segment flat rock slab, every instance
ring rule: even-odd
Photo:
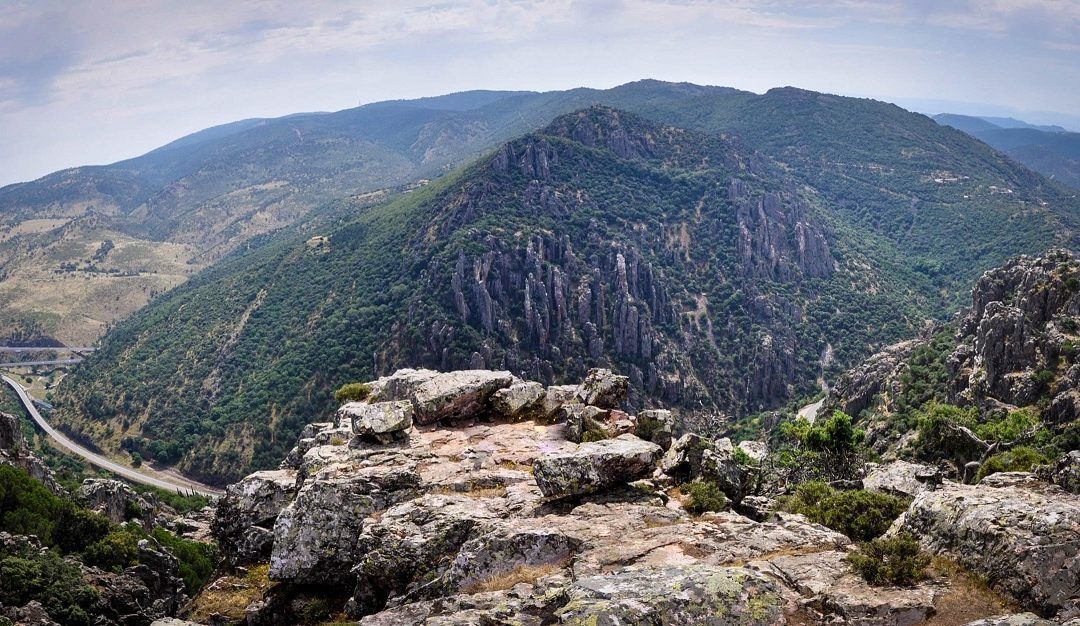
[[[616,485],[628,483],[650,474],[662,453],[661,447],[628,434],[612,439],[582,444],[572,451],[556,453],[537,458],[533,465],[533,473],[537,484],[543,494],[548,497],[579,495],[596,492]]]
[[[618,624],[662,624],[666,626],[730,625],[767,625],[784,623],[782,592],[775,581],[749,569],[694,565],[690,566],[625,570],[618,573],[584,578],[575,582],[568,591],[569,601],[556,612],[560,624],[573,625]]]
[[[1064,610],[1080,610],[1080,498],[1053,485],[1035,480],[1032,474],[1007,473],[992,475],[978,485],[945,483],[940,489],[919,493],[906,513],[894,524],[894,529],[907,531],[920,540],[924,548],[935,553],[951,555],[965,567],[987,578],[993,588],[1012,597],[1027,609],[1045,615],[1052,615]]]

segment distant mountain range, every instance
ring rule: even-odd
[[[1018,161],[1054,180],[1076,189],[1080,189],[1080,133],[1070,132],[1059,126],[1035,125],[1012,118],[992,117],[979,117],[951,114],[941,114],[933,116],[937,122],[963,131],[1004,152]]]
[[[132,449],[210,481],[221,482],[278,462],[303,425],[331,408],[333,388],[351,380],[367,380],[401,366],[505,368],[545,383],[576,379],[592,366],[610,366],[631,376],[635,406],[662,403],[681,407],[684,423],[710,431],[723,430],[739,419],[814,392],[823,377],[955,310],[978,273],[1017,253],[1076,246],[1080,203],[1067,191],[968,135],[889,104],[782,87],[760,95],[720,88],[644,81],[615,88],[539,94],[457,94],[436,109],[390,104],[262,123],[186,146],[255,143],[257,132],[274,138],[271,144],[235,153],[243,171],[265,171],[288,172],[290,199],[319,197],[324,204],[296,212],[294,227],[245,239],[214,265],[111,329],[94,355],[61,384],[57,419],[66,429],[109,450]],[[360,195],[360,180],[384,186],[438,173],[487,141],[494,150],[428,184],[416,183],[380,196]],[[183,210],[137,224],[144,236],[165,238],[190,233]],[[393,177],[372,157],[353,158],[360,145],[399,155]],[[194,215],[230,216],[213,202],[200,204]],[[177,201],[203,193],[195,175]],[[155,214],[138,208],[119,221]],[[364,140],[344,138],[357,127]]]

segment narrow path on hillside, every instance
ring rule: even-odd
[[[116,463],[81,446],[48,424],[39,412],[30,397],[19,383],[5,375],[0,375],[5,383],[15,390],[23,405],[37,425],[41,428],[63,449],[84,459],[92,465],[106,470],[131,481],[171,491],[189,492],[193,491],[205,496],[221,496],[223,491],[188,479],[170,475],[170,479],[157,478],[136,470]]]

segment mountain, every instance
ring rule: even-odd
[[[938,122],[961,130],[979,139],[1048,177],[1076,189],[1080,189],[1080,133],[1068,132],[1058,126],[1048,126],[1034,125],[1010,118],[986,117],[982,118],[951,114],[940,114],[933,117]]]
[[[94,355],[61,385],[57,419],[65,428],[105,448],[134,450],[218,483],[277,462],[303,424],[327,409],[336,386],[405,366],[503,368],[545,382],[573,379],[595,365],[610,366],[631,376],[634,407],[664,401],[686,408],[684,426],[715,431],[734,418],[813,392],[821,378],[918,329],[927,316],[944,316],[959,304],[961,286],[1007,255],[1075,243],[1076,200],[969,136],[891,105],[790,89],[753,94],[645,81],[616,88],[599,99],[620,100],[638,114],[597,106],[564,116],[448,176],[375,207],[345,199],[329,219],[269,238],[231,255],[112,329]]]

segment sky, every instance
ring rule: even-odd
[[[1032,122],[1062,124],[1080,131],[1080,0],[714,0],[369,0],[348,2],[333,0],[0,0],[0,185],[28,180],[65,167],[105,163],[136,156],[195,130],[239,119],[342,109],[369,102],[478,89],[552,90],[582,86],[604,88],[644,78],[730,86],[757,92],[784,85],[891,101],[924,111],[1017,116]]]

